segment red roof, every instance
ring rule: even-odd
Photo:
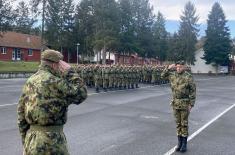
[[[9,31],[2,34],[2,38],[0,35],[0,46],[7,47],[28,48],[26,49],[36,49],[40,50],[41,48],[41,37],[34,35],[25,34],[14,32],[9,32]]]

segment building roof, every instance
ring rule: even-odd
[[[32,49],[36,49],[40,50],[41,48],[41,37],[34,35],[24,34],[15,32],[11,32],[10,31],[6,32],[2,33],[4,34],[0,34],[3,36],[0,36],[0,46],[7,47],[25,48]]]

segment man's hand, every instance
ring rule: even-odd
[[[172,64],[168,66],[168,69],[171,69],[175,67],[177,65],[174,64]]]
[[[64,73],[70,69],[71,67],[69,64],[61,60],[59,62],[59,70],[63,73]]]
[[[190,104],[188,107],[188,111],[191,112],[192,106]]]

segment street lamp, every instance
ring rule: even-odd
[[[78,49],[80,44],[79,43],[75,44],[77,45],[77,66],[78,64],[79,56]]]

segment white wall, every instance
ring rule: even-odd
[[[203,59],[202,58],[204,54],[204,50],[202,48],[200,49],[199,50],[195,52],[195,56],[196,62],[195,60],[195,65],[191,65],[191,67],[190,65],[192,73],[209,73],[211,70],[211,73],[216,73],[216,68],[213,66],[209,64],[210,65],[205,64],[206,61]]]
[[[110,60],[111,60],[115,61],[115,57],[114,53],[111,52],[110,55]],[[96,63],[97,60],[97,56],[99,60],[99,56],[100,52],[96,52],[98,53],[94,55],[94,60]],[[109,59],[109,52],[106,52],[106,59]],[[102,52],[101,50],[101,59],[103,59]]]

